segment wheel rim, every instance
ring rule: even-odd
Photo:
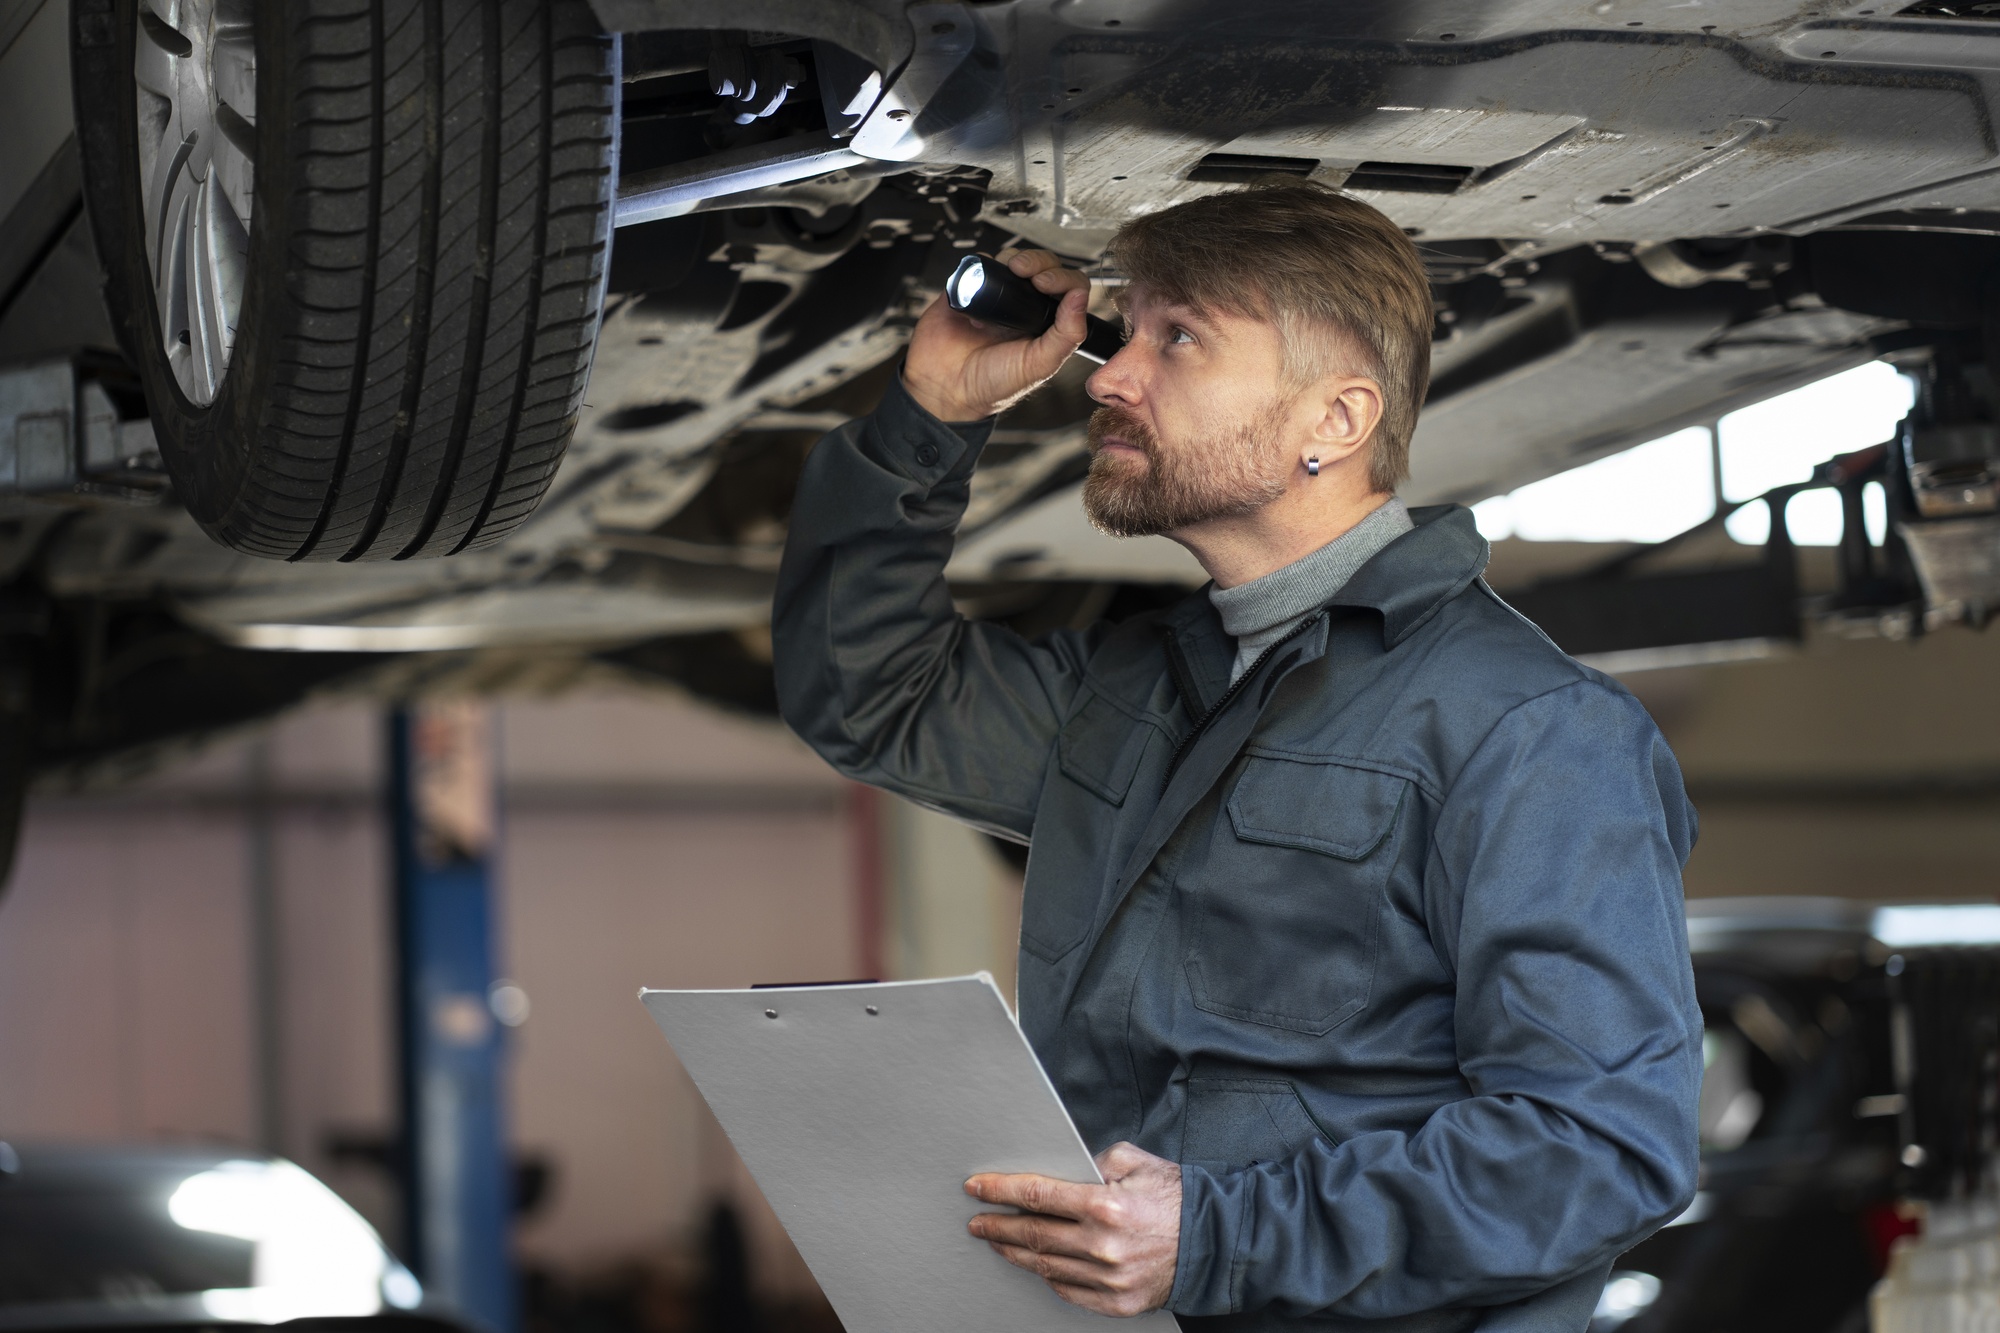
[[[255,55],[251,23],[255,0],[141,0],[134,64],[141,188],[148,258],[166,357],[182,392],[197,405],[210,404],[218,394],[233,348],[247,274],[255,162]]]

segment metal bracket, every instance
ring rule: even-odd
[[[882,161],[907,162],[921,158],[927,143],[920,124],[924,111],[977,45],[978,27],[968,6],[958,3],[918,3],[907,11],[916,38],[913,53],[863,120],[849,142],[856,153]]]
[[[921,124],[925,110],[978,44],[978,26],[970,9],[962,3],[918,3],[907,14],[914,33],[914,51],[844,141],[825,134],[803,135],[728,151],[623,177],[619,182],[614,224],[620,227],[693,213],[710,200],[793,182],[871,162],[899,163],[917,160],[927,148]],[[854,115],[873,81],[864,79],[842,111]]]
[[[160,463],[150,421],[123,419],[116,403],[101,381],[69,358],[38,361],[0,369],[0,494],[43,494],[69,491],[142,488],[157,480]]]

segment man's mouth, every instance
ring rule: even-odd
[[[1154,443],[1145,424],[1128,413],[1101,407],[1092,417],[1088,431],[1088,441],[1091,457],[1135,457],[1150,461]]]

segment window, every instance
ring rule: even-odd
[[[1721,417],[1717,427],[1719,467],[1724,500],[1745,500],[1776,486],[1807,480],[1814,466],[1834,456],[1889,440],[1914,401],[1912,381],[1886,363],[1875,361]],[[1819,489],[1796,496],[1787,509],[1788,526],[1796,542],[1803,545],[1837,545],[1842,525],[1838,493]],[[1761,545],[1769,534],[1768,508],[1752,504],[1732,515],[1726,526],[1738,542]],[[1886,518],[1882,488],[1872,485],[1864,498],[1871,538],[1880,541]]]
[[[1473,508],[1480,530],[1490,541],[1510,537],[1532,541],[1657,542],[1710,518],[1715,510],[1711,435],[1707,428],[1695,426],[1482,502]]]
[[[1723,416],[1715,426],[1685,429],[1482,502],[1472,509],[1481,532],[1490,540],[1656,543],[1696,525],[1716,512],[1718,476],[1724,502],[1752,498],[1775,486],[1806,480],[1814,467],[1832,457],[1890,439],[1914,400],[1912,381],[1884,362],[1873,362]],[[1840,498],[1831,490],[1815,490],[1796,496],[1787,509],[1793,539],[1801,545],[1837,545],[1841,527]],[[1768,534],[1768,508],[1752,503],[1730,517],[1726,530],[1738,542],[1762,545]],[[1880,543],[1887,525],[1882,486],[1872,483],[1864,490],[1864,511],[1871,542]]]

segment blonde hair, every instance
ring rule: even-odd
[[[1391,492],[1408,474],[1409,443],[1428,387],[1433,309],[1427,276],[1414,245],[1389,218],[1365,202],[1304,180],[1285,179],[1194,199],[1127,223],[1111,241],[1111,258],[1129,279],[1168,301],[1200,310],[1218,310],[1274,321],[1285,336],[1285,378],[1298,389],[1336,368],[1372,377],[1382,391],[1383,413],[1374,435],[1369,473],[1374,490]]]

